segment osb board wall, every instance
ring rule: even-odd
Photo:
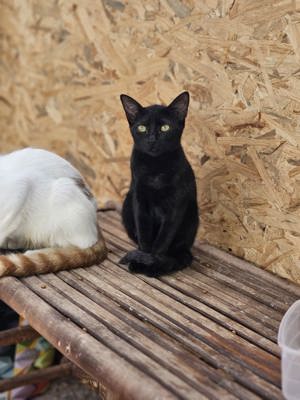
[[[68,158],[81,170],[102,204],[109,199],[122,200],[129,183],[129,156],[132,143],[118,96],[123,92],[137,98],[142,104],[167,103],[183,90],[190,90],[191,104],[183,144],[196,173],[202,218],[200,237],[292,280],[300,282],[300,74],[300,2],[296,0],[155,0],[151,1],[127,0],[84,0],[80,1],[40,0],[0,0],[1,47],[0,52],[0,128],[0,148],[2,152],[29,145],[51,149]]]

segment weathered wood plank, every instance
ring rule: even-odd
[[[287,300],[286,296],[282,296],[281,300],[277,293],[275,294],[276,289],[272,289],[267,290],[261,287],[262,284],[251,284],[251,280],[248,284],[244,277],[234,277],[229,274],[222,274],[217,271],[216,262],[212,262],[208,263],[209,258],[207,256],[207,263],[205,263],[202,255],[202,261],[200,257],[196,257],[196,262],[191,266],[196,272],[200,272],[202,277],[205,276],[210,277],[217,281],[220,285],[224,285],[236,291],[237,296],[245,295],[252,299],[256,300],[257,302],[265,305],[281,313],[285,312],[291,301],[291,299]],[[278,313],[273,313],[276,319],[276,317],[280,320]]]
[[[26,340],[32,340],[38,337],[39,333],[35,331],[32,327],[28,326],[19,326],[19,327],[8,329],[9,330],[0,331],[0,346],[4,346],[19,343]]]
[[[225,326],[231,331],[238,333],[242,337],[246,334],[246,339],[254,343],[266,343],[268,351],[278,355],[278,348],[276,344],[276,332],[260,323],[255,320],[249,320],[244,310],[237,310],[231,305],[224,305],[221,301],[219,297],[215,296],[213,290],[209,287],[201,285],[200,288],[194,288],[193,285],[187,284],[177,277],[176,273],[176,278],[172,277],[162,277],[158,280],[154,280],[143,276],[139,276],[140,279],[157,288],[168,295],[172,294],[175,299],[192,308],[211,319],[221,326],[226,322]],[[111,248],[115,252],[110,252],[109,259],[115,264],[124,253],[119,249],[114,247],[110,244]],[[237,318],[240,314],[241,318]]]
[[[68,376],[72,375],[72,366],[69,362],[62,365],[49,367],[45,369],[41,369],[41,370],[28,373],[24,375],[17,376],[10,378],[0,380],[0,393],[10,390],[14,389],[14,388],[43,381],[49,381]]]
[[[175,365],[180,369],[176,372],[182,377],[183,372],[186,377],[195,384],[198,384],[204,380],[204,383],[209,385],[205,377],[207,376],[218,384],[219,388],[224,386],[220,383],[224,379],[223,373],[219,377],[215,369],[208,374],[209,365],[205,364],[201,367],[201,360],[180,346],[168,336],[166,340],[162,331],[159,332],[149,325],[148,319],[142,321],[131,314],[121,309],[119,305],[107,298],[104,301],[103,296],[89,286],[84,293],[93,299],[93,303],[97,297],[102,308],[109,310],[111,314],[101,316],[101,320],[106,321],[110,321],[110,325],[114,326],[114,330],[118,329],[117,335],[127,338],[125,339],[133,344],[151,357],[156,360],[162,365],[168,364],[166,367],[171,370]],[[75,270],[73,274],[58,274],[61,278],[81,292],[84,282],[75,275],[79,272]],[[95,315],[99,317],[100,307],[94,310]],[[139,332],[137,335],[131,328]],[[160,345],[158,346],[154,345],[151,341]],[[121,321],[126,322],[123,327]],[[88,272],[85,269],[84,275]],[[172,355],[170,360],[170,351]],[[197,371],[200,370],[200,376]],[[150,342],[146,337],[151,339]],[[224,393],[219,395],[225,396]],[[168,349],[167,353],[164,349]],[[173,355],[177,356],[173,359]],[[93,296],[90,292],[93,291]]]
[[[129,282],[126,279],[127,272],[122,270],[115,275],[118,280],[124,273],[122,282],[115,281],[121,287],[140,302],[146,305],[157,313],[166,315],[170,318],[177,324],[181,324],[194,335],[231,359],[251,369],[269,381],[274,383],[278,383],[279,376],[279,359],[258,348],[232,332],[223,328],[209,319],[176,301],[170,301],[169,297],[154,288],[144,284],[142,281],[134,277]],[[107,276],[102,273],[102,268],[92,267],[91,270],[99,274],[104,280]],[[110,264],[105,273],[109,274],[112,267]],[[108,266],[107,262],[103,264]]]
[[[134,246],[125,233],[117,213],[109,211],[101,214],[100,222],[110,250],[108,258],[99,266],[22,279],[6,278],[0,280],[0,297],[22,315],[60,351],[112,393],[123,399],[174,399],[279,400],[283,399],[280,390],[280,365],[279,350],[276,343],[278,326],[284,312],[292,302],[300,296],[300,288],[232,256],[203,244],[196,243],[194,250],[195,260],[191,267],[172,275],[155,279],[128,273],[127,268],[117,263],[121,257]]]
[[[202,375],[207,377],[222,387],[239,397],[241,396],[244,400],[257,398],[257,396],[246,389],[233,380],[228,373],[224,377],[224,371],[220,368],[216,368],[207,363],[185,346],[183,347],[173,334],[174,330],[179,331],[178,327],[170,325],[166,328],[168,321],[165,321],[156,314],[152,313],[153,319],[151,317],[151,310],[145,309],[145,315],[140,312],[136,312],[135,307],[130,305],[132,302],[127,300],[126,295],[119,292],[119,296],[123,297],[123,302],[117,302],[114,293],[115,288],[103,282],[101,288],[96,284],[101,280],[88,271],[78,270],[71,273],[59,273],[60,278],[85,295],[91,298],[99,305],[104,308],[113,309],[113,313],[118,315],[119,318],[133,326],[140,332],[158,343],[176,355],[179,364],[188,362],[195,369],[200,371]],[[103,291],[100,291],[104,285],[112,296],[108,298]],[[126,304],[126,309],[123,304]],[[89,280],[87,279],[88,274]]]
[[[177,274],[175,279],[169,279],[170,284],[174,284],[176,279],[178,285],[185,285],[190,288],[191,296],[197,296],[200,290],[205,290],[213,296],[215,304],[221,303],[232,311],[250,316],[252,320],[263,325],[264,333],[276,343],[276,335],[274,335],[278,326],[279,321],[276,319],[277,315],[272,318],[269,310],[268,314],[264,313],[264,309],[259,302],[243,296],[244,294],[232,293],[232,288],[208,277],[202,274],[198,273],[194,269],[198,268],[198,265],[192,265],[187,274],[180,272]]]
[[[272,317],[272,315],[277,313],[269,307],[258,302],[251,300],[252,307],[249,306],[250,298],[240,294],[238,295],[225,285],[221,285],[216,281],[201,275],[201,279],[196,282],[197,287],[196,294],[201,295],[202,301],[205,301],[207,305],[224,313],[224,314],[232,317],[241,323],[243,323],[250,328],[255,328],[256,331],[268,338],[272,338],[275,343],[276,330],[278,326]],[[133,249],[133,245],[125,243],[116,236],[117,233],[111,234],[105,224],[102,224],[103,230],[106,234],[106,239],[114,249],[118,248],[120,257],[124,254],[124,247],[127,247],[127,250]],[[184,273],[184,279],[187,280],[190,285],[188,290],[192,295],[193,286],[189,276],[193,272],[189,270],[189,274]],[[180,284],[180,288],[184,285]],[[180,280],[178,277],[178,284]],[[249,326],[249,321],[251,322]]]
[[[250,273],[246,270],[234,269],[216,258],[214,258],[205,253],[195,246],[193,250],[196,262],[197,261],[196,265],[200,265],[203,269],[201,271],[202,273],[209,272],[214,273],[214,278],[222,281],[226,279],[230,278],[237,283],[242,282],[259,293],[266,294],[267,298],[271,297],[272,299],[279,300],[281,306],[280,311],[285,310],[292,300],[298,297],[289,293],[284,289],[273,284],[252,273]],[[267,302],[268,307],[272,307],[273,302]],[[234,286],[234,287],[240,291],[239,287]],[[265,298],[263,298],[263,302],[265,303]]]
[[[239,364],[226,357],[216,349],[210,346],[192,333],[184,326],[166,315],[157,313],[146,305],[142,304],[140,300],[131,295],[131,291],[119,290],[120,286],[119,280],[123,278],[116,274],[113,280],[107,271],[99,276],[96,272],[93,276],[85,271],[76,270],[73,274],[80,274],[82,279],[86,280],[100,292],[118,302],[122,308],[124,308],[141,319],[146,321],[166,333],[192,352],[196,354],[208,364],[224,372],[228,375],[227,380],[231,376],[235,380],[256,393],[258,393],[266,398],[277,398],[279,391],[274,388],[275,394],[272,390],[273,386],[270,387],[269,383],[264,380]]]
[[[49,305],[17,279],[9,277],[5,277],[0,280],[0,287],[1,299],[21,315],[28,320],[31,326],[35,329],[51,343],[69,359],[81,368],[88,374],[100,381],[107,387],[120,395],[123,400],[132,399],[140,400],[141,398],[151,400],[155,398],[163,400],[168,399],[178,399],[178,397],[157,382],[142,371],[131,364],[99,341],[90,336],[62,314],[58,312]]]
[[[199,250],[204,255],[209,257],[209,263],[213,263],[218,260],[224,268],[232,270],[236,274],[242,273],[251,275],[264,285],[270,285],[271,288],[275,288],[284,296],[288,295],[291,296],[291,300],[300,298],[300,286],[295,284],[292,282],[255,266],[251,263],[219,249],[206,243],[195,242],[195,248]],[[109,217],[112,225],[121,226],[121,220],[120,211],[110,211],[106,213],[101,213],[99,216],[101,222],[103,218]]]
[[[196,248],[199,248],[199,250],[210,257],[211,262],[217,260],[227,267],[234,270],[239,270],[243,272],[251,272],[256,276],[263,282],[270,283],[274,288],[282,289],[284,294],[290,294],[293,299],[295,295],[298,299],[300,296],[300,286],[286,279],[280,277],[270,272],[257,267],[250,263],[245,260],[240,259],[232,255],[214,247],[210,245],[204,243],[200,244],[196,243]]]
[[[273,341],[259,334],[253,330],[248,328],[245,326],[210,307],[203,302],[201,290],[196,295],[192,295],[192,288],[179,280],[170,277],[166,277],[159,279],[154,279],[143,276],[139,276],[140,279],[146,282],[169,296],[173,299],[189,307],[210,319],[219,325],[242,337],[248,341],[260,347],[277,356],[279,356],[279,350],[277,345],[275,342],[276,333],[272,331],[270,335],[274,339]],[[109,259],[116,264],[122,253],[118,253],[118,249],[116,249],[116,254],[111,252],[109,253]],[[210,300],[214,303],[214,297]]]
[[[134,295],[136,290],[130,286],[127,291],[120,285],[125,283],[122,277],[122,271],[126,274],[128,279],[128,273],[121,270],[114,277],[114,284],[110,285],[106,285],[111,279],[109,270],[113,268],[107,260],[108,265],[108,269],[103,272],[103,266],[99,267],[94,267],[89,269],[95,272],[95,276],[91,278],[90,273],[86,270],[76,270],[73,274],[82,274],[82,279],[89,280],[92,285],[96,283],[95,288],[103,294],[119,302],[122,307],[126,307],[131,312],[135,312],[135,315],[141,316],[148,321],[149,321],[160,329],[165,331],[185,346],[198,355],[207,362],[216,367],[222,369],[228,373],[233,375],[234,379],[242,383],[247,387],[271,399],[278,398],[280,391],[278,389],[250,371],[238,362],[233,361],[230,356],[224,355],[219,350],[212,347],[199,335],[187,328],[185,324],[186,320],[179,323],[168,315],[172,311],[169,307],[164,313],[159,312],[150,305]],[[272,369],[277,369],[279,362],[272,363]],[[99,271],[102,275],[95,281]],[[164,320],[167,321],[167,329],[164,325]],[[279,386],[279,380],[277,376],[277,382]],[[145,297],[142,292],[141,296]],[[133,282],[134,287],[136,282]],[[122,291],[119,290],[121,286]]]
[[[186,276],[190,275],[190,269],[188,274],[179,272],[174,275],[174,277],[169,277],[161,278],[161,280],[168,282],[179,282],[181,288],[183,286],[182,279],[184,280]],[[186,279],[189,284],[188,287],[190,294],[193,292],[193,285],[200,285],[201,288],[201,282],[198,283],[197,280],[190,281],[188,277]],[[241,310],[236,307],[236,305],[233,298],[232,300],[233,304],[229,302],[228,305],[235,314]],[[214,296],[214,290],[211,294],[213,295],[212,304],[214,308],[218,303],[218,299],[217,295]],[[263,322],[261,325],[262,331],[266,331],[265,323],[266,319],[263,314],[260,318],[263,318]],[[247,307],[247,303],[241,303],[240,307],[242,308],[242,313],[244,314]],[[112,243],[117,243],[117,239],[113,237],[110,241],[110,246],[116,250],[116,247],[113,246]],[[121,246],[119,249],[119,258],[124,255],[124,250],[121,250]],[[204,294],[207,294],[209,287],[204,285]],[[276,340],[275,331],[272,331],[274,343]],[[221,306],[224,306],[220,299],[219,300]],[[256,303],[253,307],[253,312],[256,307]],[[114,257],[110,253],[109,258]],[[271,320],[272,318],[268,316],[268,319]],[[114,259],[115,263],[118,257]],[[201,297],[203,294],[201,292]],[[140,278],[143,279],[143,277]],[[277,329],[277,325],[276,326]]]
[[[273,299],[278,301],[276,304],[280,311],[285,311],[292,302],[299,298],[300,294],[300,287],[293,293],[288,292],[286,288],[292,288],[296,286],[276,276],[275,277],[271,274],[267,272],[255,267],[251,264],[237,258],[220,250],[208,245],[202,245],[196,242],[194,248],[194,252],[197,262],[195,265],[203,267],[202,274],[206,269],[217,282],[223,279],[234,278],[231,283],[236,284],[233,286],[240,294],[241,290],[239,283],[241,282],[246,284],[246,293],[251,296],[251,288],[258,290],[255,293],[255,300],[259,299],[265,304],[273,308]],[[119,238],[125,239],[123,241],[131,245],[132,243],[124,231],[118,213],[112,213],[110,212],[108,216],[106,213],[101,214],[101,223],[108,223],[110,233],[117,232]],[[239,265],[239,268],[233,268],[227,260],[233,260],[236,265]],[[209,249],[213,256],[205,253],[201,248]],[[266,303],[264,293],[267,297],[268,301]],[[249,264],[252,268],[245,269]],[[287,284],[281,287],[282,283]],[[260,278],[263,274],[264,279]],[[242,266],[246,263],[245,267]],[[248,287],[250,288],[249,294]],[[272,296],[270,301],[270,295]]]
[[[203,399],[211,397],[217,399],[221,397],[232,399],[229,395],[215,384],[212,388],[212,382],[198,374],[194,369],[179,363],[172,353],[166,351],[160,346],[149,340],[148,341],[144,335],[143,340],[147,344],[141,349],[139,345],[138,338],[141,336],[130,326],[114,316],[114,314],[99,306],[88,298],[77,291],[53,274],[47,274],[40,279],[36,277],[26,278],[26,285],[58,310],[63,313],[83,328],[83,327],[98,340],[137,367],[141,368],[145,373],[158,381],[179,397],[187,399],[197,399],[201,394]],[[149,350],[153,356],[157,353],[156,360],[149,356]],[[41,288],[44,281],[46,284],[46,288]],[[183,372],[180,372],[182,367]]]

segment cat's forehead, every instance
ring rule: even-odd
[[[141,117],[144,120],[149,120],[153,121],[158,120],[167,119],[171,118],[170,113],[167,106],[159,105],[154,105],[143,108],[143,111]]]

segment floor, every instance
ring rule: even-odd
[[[49,388],[44,394],[34,398],[36,400],[81,400],[85,399],[92,400],[99,400],[99,396],[92,390],[88,386],[81,383],[77,380],[71,378],[58,380],[52,383]]]

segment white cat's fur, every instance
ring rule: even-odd
[[[44,249],[42,250],[28,251],[24,254],[15,254],[0,256],[0,276],[9,275],[23,276],[29,273],[36,273],[68,268],[94,263],[105,256],[105,246],[97,224],[97,210],[96,201],[90,193],[78,171],[68,162],[62,158],[50,152],[38,149],[28,148],[0,156],[0,249]],[[9,271],[11,262],[14,266],[14,271]],[[48,267],[45,265],[48,258]]]

